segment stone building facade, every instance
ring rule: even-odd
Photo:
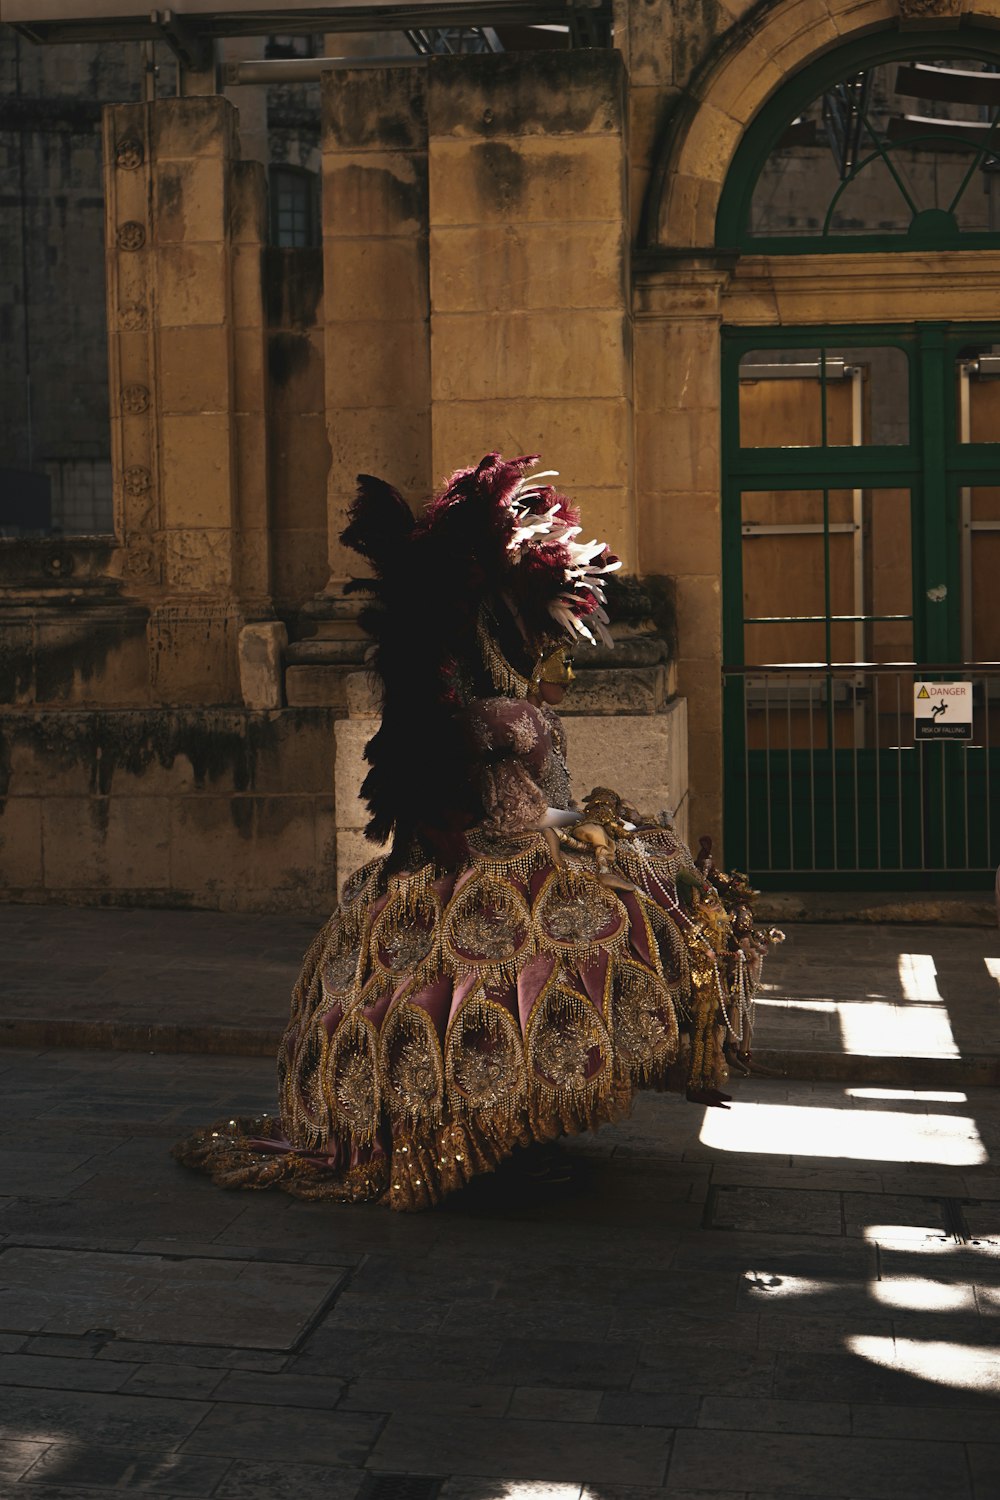
[[[821,253],[757,253],[720,235],[743,144],[780,91],[844,48],[909,48],[921,56],[988,56],[1000,0],[733,0],[707,7],[664,0],[617,0],[613,48],[431,58],[424,66],[363,67],[326,73],[317,97],[322,163],[322,246],[282,251],[269,244],[266,170],[243,150],[237,106],[216,94],[116,104],[104,111],[104,195],[114,536],[0,542],[0,870],[16,898],[185,903],[247,909],[327,906],[360,848],[356,777],[373,710],[360,672],[364,650],[343,585],[352,568],[337,539],[359,470],[386,475],[414,500],[427,496],[450,470],[490,449],[541,452],[582,506],[588,528],[612,539],[638,583],[625,603],[617,661],[590,661],[570,726],[580,780],[617,780],[639,799],[680,804],[691,832],[722,835],[724,824],[724,332],[979,319],[1000,290],[1000,246],[924,241],[918,253],[823,244]],[[941,41],[933,27],[953,27],[954,50]]]

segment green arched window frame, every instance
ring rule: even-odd
[[[721,194],[716,221],[716,246],[760,254],[830,254],[972,249],[1000,246],[1000,231],[961,231],[944,210],[927,210],[913,221],[908,232],[885,232],[868,234],[754,235],[748,231],[752,201],[761,173],[787,127],[824,92],[843,79],[868,67],[896,61],[936,61],[946,57],[970,58],[1000,66],[1000,34],[965,25],[950,29],[907,33],[883,31],[848,44],[824,55],[798,72],[763,106],[748,128],[734,156]],[[996,154],[1000,155],[1000,124],[990,135]],[[969,152],[980,161],[987,153],[984,145]]]

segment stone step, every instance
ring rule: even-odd
[[[964,891],[943,890],[920,892],[892,891],[881,892],[777,891],[762,892],[755,905],[755,913],[760,923],[943,924],[950,926],[998,926],[998,907],[992,891]]]
[[[58,1048],[151,1053],[259,1057],[275,1057],[283,1027],[211,1022],[201,1025],[177,1025],[166,1022],[23,1017],[0,1018],[0,1047],[33,1049]],[[958,1090],[1000,1084],[1000,1055],[975,1054],[956,1057],[881,1056],[764,1047],[754,1049],[753,1060],[782,1079],[795,1082],[826,1082],[910,1089]],[[734,1074],[732,1089],[737,1096],[742,1079]]]

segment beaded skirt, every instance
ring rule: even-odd
[[[403,1211],[430,1207],[517,1148],[622,1118],[639,1088],[717,1088],[726,1080],[725,1047],[747,1037],[760,961],[745,906],[727,912],[716,889],[695,871],[689,852],[671,827],[655,825],[616,839],[610,879],[587,853],[563,854],[555,864],[550,843],[538,831],[495,837],[481,828],[469,834],[471,862],[456,872],[433,867],[387,875],[383,859],[364,866],[345,885],[341,902],[306,954],[278,1057],[279,1115],[219,1122],[175,1147],[174,1157],[228,1186],[277,1187],[301,1197],[383,1201]]]

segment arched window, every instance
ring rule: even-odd
[[[942,250],[1000,245],[1000,37],[962,28],[951,32],[870,37],[822,58],[791,79],[763,108],[746,133],[728,175],[717,218],[717,244],[758,253]]]

